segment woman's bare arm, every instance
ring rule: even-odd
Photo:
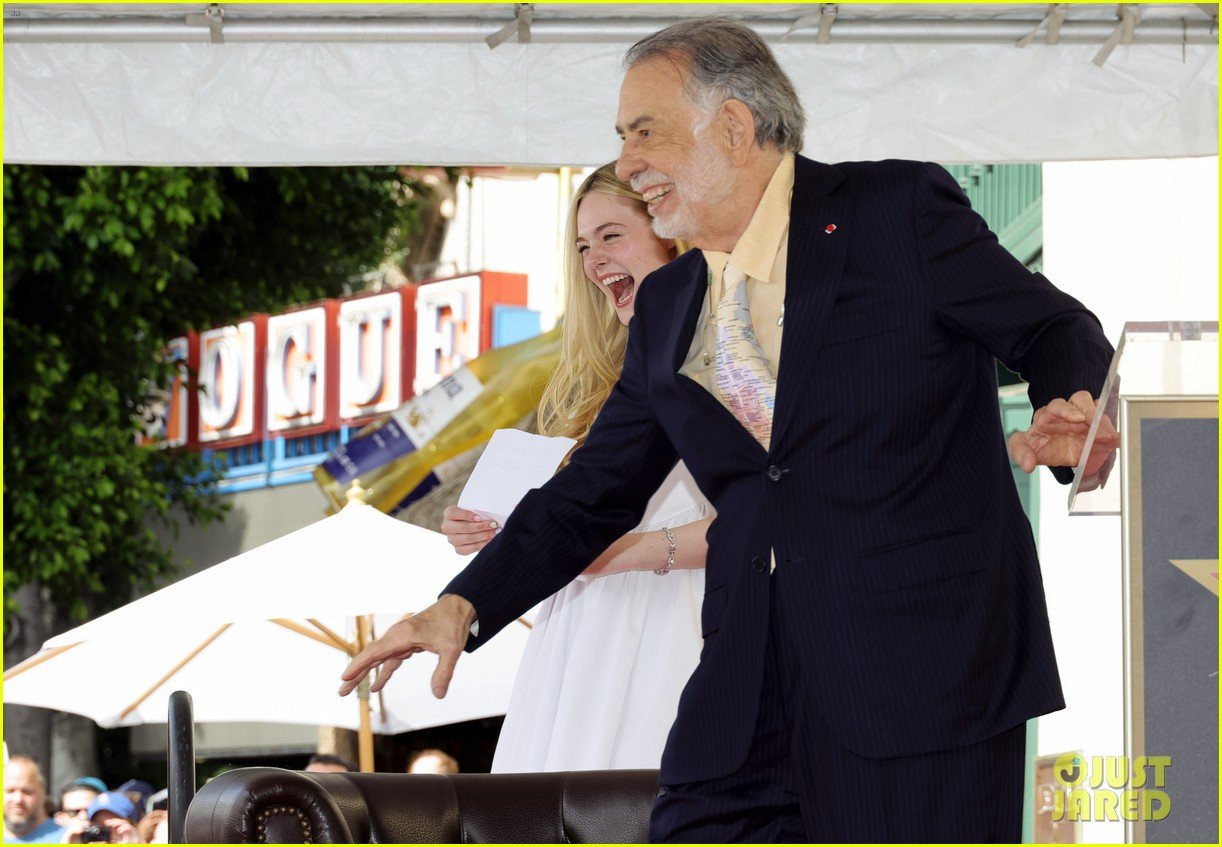
[[[668,558],[669,546],[665,533],[660,530],[650,532],[628,533],[616,541],[584,571],[583,575],[595,577],[636,570],[654,570],[665,567]],[[445,509],[442,530],[458,553],[466,555],[481,550],[496,534],[496,522],[482,521],[472,512],[451,505]],[[706,533],[713,519],[712,517],[670,529],[675,539],[675,569],[695,569],[704,567],[707,554]]]
[[[635,570],[653,570],[666,567],[669,547],[665,532],[660,531],[630,533],[617,540],[582,573],[586,576],[603,576]],[[675,569],[691,569],[704,568],[708,550],[705,535],[714,518],[710,517],[695,522],[672,528],[675,541]]]

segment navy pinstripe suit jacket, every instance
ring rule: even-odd
[[[701,661],[683,693],[662,764],[663,784],[724,777],[742,765],[751,741],[759,699],[770,610],[767,560],[774,549],[781,589],[808,613],[780,623],[802,654],[801,683],[843,745],[868,758],[907,755],[971,744],[1063,705],[1034,543],[1012,479],[998,412],[994,356],[1027,379],[1034,408],[1084,388],[1099,392],[1113,351],[1091,312],[1005,252],[946,171],[935,165],[898,161],[828,165],[797,157],[788,247],[786,309],[771,449],[766,452],[712,396],[678,371],[689,348],[706,288],[706,264],[694,250],[652,274],[640,289],[622,376],[584,445],[566,469],[522,500],[505,529],[446,589],[473,602],[481,625],[471,650],[532,605],[565,585],[616,538],[637,524],[648,499],[680,456],[719,513],[710,530]]]

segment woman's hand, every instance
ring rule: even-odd
[[[452,505],[445,508],[441,530],[459,554],[466,555],[477,552],[485,547],[498,531],[499,523],[493,520],[483,520],[474,512]]]

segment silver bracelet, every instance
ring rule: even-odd
[[[674,534],[669,528],[663,527],[662,531],[665,533],[668,545],[667,561],[665,566],[654,570],[655,575],[663,576],[669,573],[674,566],[676,555],[676,546]]]

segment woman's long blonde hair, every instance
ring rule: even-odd
[[[642,212],[646,212],[646,206],[641,196],[616,177],[614,161],[600,167],[582,182],[573,197],[566,225],[564,251],[566,311],[563,324],[560,361],[542,396],[539,407],[539,431],[545,435],[570,437],[582,443],[621,373],[628,333],[604,295],[586,278],[581,255],[576,249],[578,208],[584,197],[594,192],[628,198],[640,204]],[[685,251],[687,246],[677,241],[675,256]]]

